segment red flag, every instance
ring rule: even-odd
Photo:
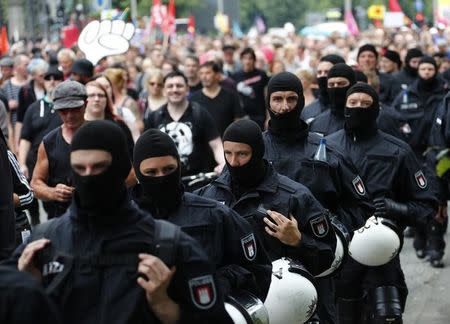
[[[161,1],[162,0],[153,0],[153,2],[150,13],[151,19],[150,24],[150,28],[154,28],[156,26],[160,26],[163,22],[164,18],[163,7]]]
[[[175,10],[175,5],[174,0],[169,0],[169,3],[167,16],[165,20],[165,28],[162,30],[166,33],[167,33],[171,34],[174,33],[176,29],[175,22],[175,15],[176,17]]]
[[[389,11],[394,12],[402,12],[402,9],[399,3],[398,4],[398,0],[389,0]]]
[[[188,33],[192,35],[192,36],[195,35],[195,17],[193,15],[189,16],[189,18],[187,28]]]
[[[10,48],[7,33],[6,26],[2,26],[1,28],[0,43],[0,54],[2,55],[8,53]]]

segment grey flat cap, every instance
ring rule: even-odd
[[[83,106],[87,97],[86,91],[84,85],[78,82],[69,80],[61,83],[55,88],[53,96],[54,108],[55,110],[62,109],[73,108],[77,108]]]

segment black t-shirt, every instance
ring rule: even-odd
[[[243,117],[245,114],[240,103],[238,95],[227,90],[222,88],[216,97],[212,98],[205,95],[202,90],[197,91],[192,94],[191,100],[198,103],[207,110],[216,123],[217,128],[221,136],[222,136],[226,128],[237,118]]]
[[[48,178],[47,183],[49,187],[54,187],[58,184],[72,185],[72,169],[70,163],[70,145],[64,138],[62,132],[62,128],[58,127],[45,136],[42,140],[48,161]],[[70,201],[66,202],[48,201],[44,203],[44,207],[48,215],[48,219],[58,217],[64,213],[70,205]]]
[[[202,83],[199,81],[198,83],[192,86],[189,86],[189,97],[192,96],[193,93],[197,91],[202,89],[203,87]]]
[[[157,128],[171,136],[177,146],[182,166],[182,176],[191,175],[203,172],[208,172],[212,171],[214,166],[213,161],[214,161],[212,151],[208,142],[220,136],[215,126],[214,121],[208,112],[197,103],[189,103],[188,107],[184,113],[178,121],[174,121],[170,115],[167,108],[167,103],[155,111],[151,112],[146,120],[145,129],[153,128]]]
[[[43,99],[36,101],[26,110],[21,131],[21,138],[31,142],[30,150],[27,156],[26,162],[31,176],[36,163],[38,148],[45,135],[62,124],[62,122],[57,112],[53,108],[53,104]]]
[[[264,88],[267,86],[269,78],[264,71],[257,69],[250,72],[237,71],[232,77],[236,82],[238,91],[243,104],[244,111],[249,115],[249,117],[259,123],[263,122],[264,122],[266,113],[264,92]]]

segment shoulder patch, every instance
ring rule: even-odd
[[[289,185],[281,182],[279,182],[278,185],[278,187],[292,194],[296,192],[297,190]]]
[[[204,310],[211,308],[215,303],[217,298],[217,294],[215,284],[212,275],[204,275],[206,276],[197,277],[189,280],[189,288],[192,301],[197,308]]]
[[[366,193],[365,187],[363,182],[359,175],[356,178],[352,180],[353,187],[354,187],[356,191],[359,195],[364,196]]]
[[[190,201],[186,203],[187,206],[198,207],[213,208],[217,205],[213,202],[205,201]]]
[[[327,218],[323,215],[318,217],[311,220],[310,219],[310,223],[311,229],[314,235],[320,238],[324,237],[328,234],[329,230],[329,224]]]
[[[241,243],[243,250],[245,256],[247,260],[252,261],[256,258],[257,252],[257,247],[255,237],[253,233],[251,233],[241,239]]]
[[[423,170],[418,170],[420,171],[416,172],[414,176],[417,184],[419,188],[424,189],[427,187],[427,180],[425,176],[422,171]]]

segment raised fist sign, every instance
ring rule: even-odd
[[[97,20],[89,23],[82,31],[78,39],[78,45],[80,49],[85,55],[87,59],[95,65],[101,58],[111,55],[115,55],[125,53],[129,47],[129,42],[135,32],[135,28],[133,24],[125,22],[121,20],[107,20],[97,21]]]

